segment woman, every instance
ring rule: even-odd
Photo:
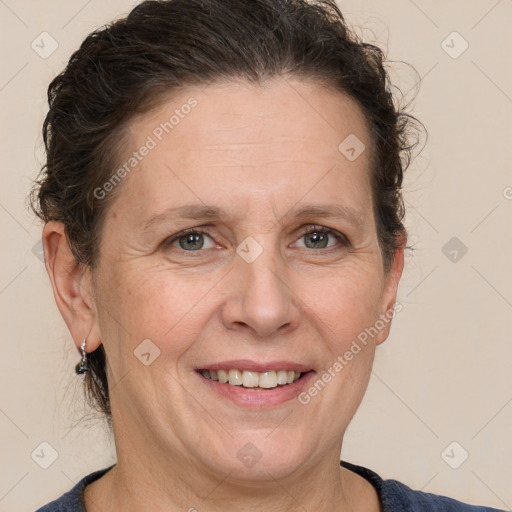
[[[407,510],[493,510],[414,490],[394,480],[383,480],[369,469],[338,460],[344,434],[366,391],[376,347],[389,335],[406,242],[401,186],[410,148],[411,118],[394,107],[380,50],[357,40],[349,31],[335,3],[270,0],[175,0],[141,3],[126,18],[90,35],[49,88],[50,109],[43,128],[48,160],[33,195],[35,211],[44,220],[43,239],[45,261],[59,309],[82,356],[76,372],[84,375],[88,395],[112,423],[118,463],[85,477],[73,489],[40,511],[172,510],[205,511],[235,510],[384,511]]]

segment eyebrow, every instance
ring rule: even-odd
[[[171,219],[206,220],[216,220],[228,215],[227,211],[217,207],[201,204],[190,204],[177,207],[169,208],[164,211],[149,218],[144,227],[145,230],[150,228],[155,225],[165,222]]]
[[[334,218],[339,218],[347,220],[356,226],[361,226],[363,222],[364,217],[362,212],[350,207],[338,204],[328,204],[318,205],[313,204],[309,205],[304,205],[296,209],[292,209],[282,217],[285,218],[292,217],[297,219],[301,219],[309,217]]]
[[[188,204],[178,207],[169,208],[164,211],[149,218],[142,229],[146,230],[154,226],[170,220],[220,220],[218,219],[229,217],[229,213],[224,209],[214,206],[199,203],[195,204]],[[358,227],[362,225],[364,217],[362,212],[347,206],[336,204],[324,204],[320,205],[308,204],[296,208],[292,208],[281,217],[279,221],[283,219],[294,218],[299,220],[310,217],[333,218],[340,218],[348,221]]]

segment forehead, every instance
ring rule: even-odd
[[[141,141],[141,135],[152,133],[157,142],[173,138],[175,154],[185,153],[193,157],[191,147],[213,150],[245,151],[249,146],[262,162],[267,155],[258,151],[258,144],[275,142],[277,136],[281,142],[275,149],[282,148],[282,152],[290,159],[289,146],[303,141],[316,143],[319,150],[310,156],[314,157],[328,149],[331,154],[338,149],[339,144],[349,135],[357,136],[360,140],[368,139],[368,131],[363,113],[357,102],[344,93],[326,87],[309,79],[274,77],[261,84],[255,84],[245,81],[226,81],[203,87],[192,87],[174,92],[171,98],[149,113],[140,117],[132,122],[130,139],[134,146]]]
[[[371,142],[365,119],[358,104],[346,95],[326,88],[314,82],[298,79],[276,78],[260,85],[239,81],[217,83],[204,87],[190,87],[176,92],[156,109],[133,120],[129,125],[127,150],[121,160],[125,162],[133,152],[149,147],[124,180],[125,199],[137,200],[140,213],[167,208],[177,201],[193,199],[210,204],[212,199],[225,204],[238,200],[249,202],[260,201],[272,195],[278,204],[280,197],[288,196],[294,203],[307,193],[309,199],[326,197],[327,202],[348,201],[356,202],[354,191],[369,193],[369,156]]]

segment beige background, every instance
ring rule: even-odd
[[[510,323],[512,308],[512,222],[511,123],[512,103],[511,0],[391,0],[341,0],[340,5],[350,21],[361,26],[366,37],[387,46],[391,60],[404,60],[414,65],[423,81],[413,109],[430,131],[427,147],[409,170],[407,182],[408,225],[412,250],[407,256],[407,266],[398,294],[404,310],[397,316],[389,340],[378,349],[372,379],[365,399],[346,435],[342,457],[424,491],[448,495],[467,502],[512,510],[512,341]],[[67,490],[82,476],[113,462],[113,448],[98,422],[78,422],[84,413],[78,378],[72,372],[78,356],[56,306],[38,249],[41,227],[25,208],[25,196],[42,160],[41,126],[46,110],[46,88],[51,78],[59,72],[87,33],[105,22],[129,11],[134,2],[88,0],[52,1],[0,0],[1,40],[0,104],[2,113],[0,219],[2,231],[0,294],[2,321],[1,393],[0,412],[1,450],[0,511],[31,511]],[[30,47],[33,40],[42,47],[40,32],[47,31],[58,43],[57,50],[44,59]],[[404,92],[412,90],[418,78],[405,65],[398,65],[393,73]],[[454,236],[469,249],[464,256],[456,246],[441,250]],[[51,449],[41,442],[48,442],[59,456],[47,470],[39,466],[50,461]],[[455,470],[451,466],[461,462],[465,450],[470,457]],[[466,41],[470,47],[455,59]],[[45,39],[45,50],[51,49],[51,40]]]

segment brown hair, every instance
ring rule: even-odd
[[[161,0],[140,2],[127,16],[91,33],[71,57],[64,71],[51,82],[48,89],[49,111],[44,121],[43,134],[47,158],[30,196],[32,210],[45,222],[53,220],[64,223],[71,250],[79,263],[94,269],[97,261],[102,219],[113,194],[106,199],[97,198],[93,191],[110,179],[116,167],[115,154],[127,123],[136,113],[149,111],[172,90],[190,85],[208,84],[220,79],[241,78],[257,83],[272,76],[283,75],[311,78],[351,96],[361,107],[371,131],[373,146],[372,176],[373,200],[378,235],[386,273],[400,238],[406,232],[403,225],[404,209],[401,192],[403,173],[409,164],[411,152],[417,141],[410,143],[415,119],[395,105],[381,49],[362,41],[349,30],[334,0],[319,0],[313,3],[301,0]],[[111,415],[103,345],[88,356],[90,369],[86,376],[85,384],[89,402],[110,419]]]

